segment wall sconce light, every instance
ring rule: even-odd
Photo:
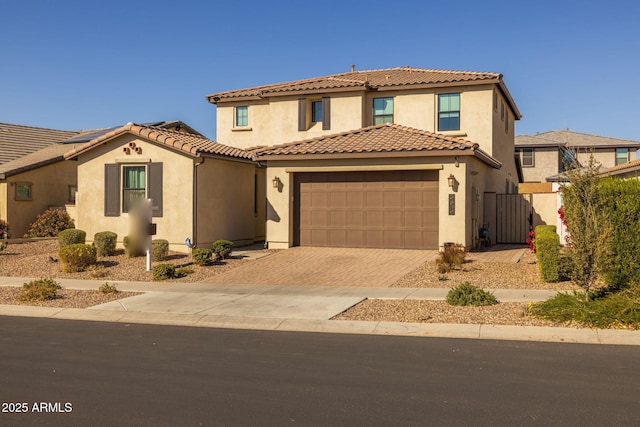
[[[276,176],[272,181],[273,188],[274,188],[278,189],[282,183],[280,179]]]
[[[448,186],[453,189],[456,184],[456,178],[452,175],[454,174],[450,174],[450,175],[447,180],[448,180]]]

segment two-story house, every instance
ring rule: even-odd
[[[514,155],[514,121],[522,117],[499,73],[435,70],[407,67],[356,72],[352,67],[351,72],[309,79],[210,94],[206,98],[217,107],[217,140],[231,146],[245,149],[253,147],[256,159],[267,166],[267,240],[270,248],[284,248],[297,245],[398,248],[437,248],[448,242],[472,245],[477,242],[481,227],[495,230],[495,194],[515,192],[519,177]]]
[[[604,168],[609,168],[620,165],[636,159],[636,153],[640,148],[640,141],[626,140],[571,131],[567,130],[550,131],[533,135],[519,135],[515,137],[516,154],[520,159],[524,182],[529,183],[558,181],[559,177],[568,167],[579,166],[587,163],[591,155]]]

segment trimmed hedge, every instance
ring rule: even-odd
[[[99,232],[94,235],[94,243],[96,247],[97,251],[97,256],[110,256],[114,255],[116,251],[117,235],[116,233],[108,231],[102,231],[104,232]]]
[[[152,240],[151,256],[153,261],[161,261],[165,259],[168,255],[169,249],[169,244],[168,240],[162,239]]]
[[[84,244],[86,241],[86,232],[82,230],[78,229],[68,229],[61,231],[58,235],[58,242],[60,248],[73,244]]]
[[[94,246],[85,244],[71,244],[60,249],[59,254],[62,270],[65,272],[75,272],[84,271],[88,266],[97,264],[97,251]]]
[[[536,234],[535,244],[536,248],[536,253],[542,281],[547,282],[557,282],[559,279],[559,269],[560,245],[559,238],[555,231],[556,226],[537,226],[535,230]]]
[[[174,264],[159,264],[154,266],[152,270],[153,274],[153,280],[156,281],[172,279],[176,276],[176,270]]]
[[[207,265],[211,259],[213,254],[213,250],[206,248],[197,248],[192,250],[192,257],[195,263],[200,266]]]
[[[213,243],[213,251],[219,259],[225,259],[230,257],[233,249],[233,243],[228,240],[218,240]]]

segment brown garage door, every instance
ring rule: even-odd
[[[438,171],[381,171],[377,172],[342,172],[296,173],[294,196],[294,245],[306,246],[438,249]]]

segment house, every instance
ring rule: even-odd
[[[210,94],[206,98],[217,107],[217,139],[228,145],[244,149],[253,147],[257,160],[267,167],[267,221],[266,238],[270,248],[286,248],[294,245],[436,249],[448,241],[475,246],[487,229],[491,236],[496,227],[496,193],[516,193],[519,176],[514,154],[514,123],[521,115],[500,74],[401,67],[377,70],[356,71],[309,79]]]
[[[559,175],[572,165],[586,164],[592,153],[595,160],[605,168],[608,168],[623,164],[636,159],[636,153],[640,148],[640,141],[626,140],[571,131],[567,129],[538,133],[534,135],[519,135],[515,137],[515,143],[516,153],[520,160],[525,183],[536,183],[557,181]]]
[[[14,124],[0,123],[0,165],[20,158],[54,144],[61,142],[79,134],[81,132],[41,128]]]
[[[76,160],[78,177],[77,208],[77,227],[86,231],[89,242],[97,232],[110,231],[117,233],[119,243],[129,232],[129,211],[140,199],[151,199],[153,207],[152,219],[158,229],[155,238],[169,240],[171,250],[186,252],[185,239],[189,238],[194,245],[210,247],[215,240],[228,239],[239,245],[264,240],[265,216],[264,198],[265,172],[253,158],[253,154],[247,151],[217,143],[197,134],[186,131],[184,125],[168,127],[129,123],[97,136],[65,153],[65,160]]]
[[[640,177],[640,159],[636,159],[619,165],[608,168],[601,169],[600,173],[604,176],[611,176],[619,178],[636,178],[636,179]]]

